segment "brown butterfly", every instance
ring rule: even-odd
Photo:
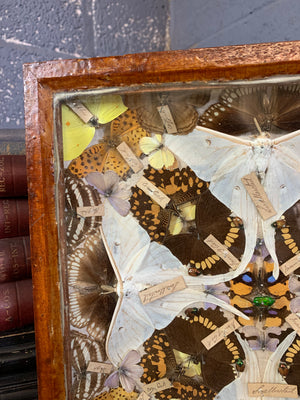
[[[300,201],[297,201],[293,206],[284,212],[282,219],[273,224],[275,231],[275,243],[276,253],[280,265],[286,262],[297,254],[299,254],[300,238]],[[300,268],[297,268],[293,273],[300,274]]]
[[[141,156],[142,152],[139,147],[139,140],[143,137],[151,135],[141,127],[137,120],[135,111],[128,110],[112,121],[110,125],[105,131],[104,137],[99,143],[88,148],[78,157],[71,162],[68,168],[75,175],[80,178],[85,177],[88,173],[97,171],[104,173],[109,170],[116,172],[120,177],[124,177],[129,172],[130,168],[116,148],[124,141],[137,156]]]
[[[292,297],[289,291],[288,277],[285,277],[281,271],[277,280],[273,276],[274,263],[265,261],[262,268],[257,266],[253,263],[248,264],[247,271],[231,281],[230,282],[230,292],[231,304],[248,316],[251,320],[248,320],[238,317],[239,323],[243,325],[255,325],[258,321],[264,327],[281,327],[285,321],[285,317],[290,314],[290,301]],[[269,304],[263,304],[264,298]]]
[[[192,131],[196,126],[198,119],[198,114],[196,108],[204,105],[209,100],[209,93],[206,91],[196,93],[186,92],[179,92],[151,93],[126,95],[125,103],[128,107],[136,110],[138,121],[144,129],[152,133],[162,134],[171,132],[169,128],[167,131],[165,124],[167,123],[161,116],[159,110],[162,107],[167,106],[171,114],[175,127],[170,128],[175,130],[173,133],[184,135]]]
[[[144,373],[141,379],[142,383],[149,384],[164,378],[168,378],[172,384],[172,388],[166,389],[155,394],[155,398],[160,399],[167,399],[174,398],[198,400],[203,399],[212,399],[215,397],[216,393],[203,384],[201,376],[197,376],[191,377],[189,372],[191,371],[194,364],[193,360],[189,360],[184,366],[181,362],[177,362],[175,354],[176,350],[171,347],[168,337],[163,330],[160,331],[156,330],[153,334],[144,344],[145,353],[140,363],[144,369]]]
[[[77,213],[77,207],[86,207],[97,206],[101,204],[101,200],[98,192],[89,185],[86,185],[82,180],[77,178],[67,170],[65,170],[65,203],[67,211],[65,215],[66,225],[66,231],[68,251],[72,251],[73,247],[78,246],[86,237],[86,235],[91,234],[98,230],[101,223],[102,217],[98,216],[84,217]]]
[[[281,359],[280,364],[284,364],[279,366],[279,371],[289,385],[297,385],[299,392],[300,388],[300,338],[298,334],[286,351]]]
[[[113,388],[106,392],[106,391],[95,397],[93,400],[134,400],[138,398],[139,394],[140,393],[134,392],[127,392],[121,387],[117,387],[119,388]]]
[[[255,117],[262,131],[274,133],[291,132],[299,129],[300,125],[299,121],[300,105],[300,85],[292,84],[291,85],[269,86],[247,86],[242,88],[226,89],[221,93],[219,102],[210,106],[204,114],[199,118],[199,125],[233,135],[237,135],[248,132],[258,132],[253,118]]]
[[[114,291],[114,287],[116,280],[114,272],[107,255],[102,241],[97,234],[89,238],[84,242],[84,246],[76,249],[69,257],[68,264],[68,282],[71,288],[69,298],[70,316],[71,324],[77,328],[82,328],[86,327],[88,333],[101,343],[103,347],[117,300],[117,296]]]
[[[178,390],[184,391],[186,397],[179,398],[189,398],[187,394],[193,388],[195,397],[190,397],[193,399],[212,398],[225,386],[234,380],[237,376],[236,364],[245,358],[242,348],[234,334],[230,334],[208,351],[201,341],[218,327],[222,326],[227,320],[219,310],[206,310],[194,308],[186,310],[187,319],[177,316],[168,327],[161,331],[155,331],[151,338],[144,343],[145,354],[141,362],[144,368],[143,382],[149,383],[167,376],[172,381],[177,393],[174,397],[178,399]],[[219,375],[215,375],[217,369]],[[156,397],[160,399],[165,397]]]
[[[72,366],[74,373],[74,378],[72,386],[72,399],[76,400],[80,400],[84,399],[89,400],[93,400],[95,396],[101,392],[106,377],[104,374],[87,371],[90,362],[103,362],[105,359],[105,355],[99,343],[80,333],[73,331],[71,334],[71,340]]]

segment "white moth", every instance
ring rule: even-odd
[[[275,250],[274,229],[270,224],[280,219],[281,215],[300,198],[300,130],[293,132],[272,140],[262,135],[252,140],[235,137],[216,131],[198,126],[193,132],[184,136],[165,135],[165,143],[168,148],[185,162],[196,174],[199,178],[211,182],[210,189],[212,193],[238,216],[242,218],[245,230],[246,242],[245,251],[239,267],[234,271],[221,276],[209,277],[209,283],[215,283],[232,279],[243,271],[251,259],[258,237],[263,238],[275,265],[273,274],[277,279],[279,272],[279,267]],[[249,195],[243,185],[241,178],[250,173],[254,171],[260,179],[264,189],[276,212],[275,216],[263,221],[259,215]],[[204,283],[207,278],[200,278]]]

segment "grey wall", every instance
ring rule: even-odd
[[[300,40],[300,0],[0,0],[0,103],[1,107],[0,120],[0,129],[24,129],[23,107],[22,63],[29,62],[65,58],[118,55],[137,52],[190,48],[273,41]]]

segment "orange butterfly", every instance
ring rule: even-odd
[[[122,178],[129,172],[130,167],[118,151],[117,148],[123,141],[127,144],[137,157],[141,156],[142,152],[140,149],[139,144],[140,139],[151,135],[141,127],[137,120],[135,111],[128,110],[117,118],[112,121],[110,125],[110,129],[104,133],[104,137],[99,143],[88,148],[78,157],[71,162],[69,166],[69,170],[81,179],[91,172],[95,172],[96,171],[104,173],[109,170],[116,172]]]

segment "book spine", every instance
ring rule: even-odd
[[[19,280],[30,278],[31,276],[30,249],[30,240],[28,235],[19,237],[0,239],[0,283]]]
[[[27,196],[27,183],[26,164],[26,160],[25,156],[21,155],[0,155],[0,197],[10,197]]]
[[[32,284],[32,280],[30,279],[0,284],[0,331],[5,331],[19,328],[33,323],[33,307]]]
[[[29,215],[28,202],[27,198],[22,199],[22,198],[15,199],[13,198],[6,198],[4,199],[0,199],[0,239],[12,237],[23,236],[29,235]]]

